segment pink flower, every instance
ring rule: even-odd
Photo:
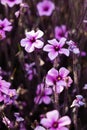
[[[69,50],[62,47],[65,45],[66,39],[65,38],[61,38],[59,42],[55,39],[49,40],[48,39],[48,43],[51,43],[46,45],[45,45],[43,49],[44,51],[48,52],[48,57],[51,59],[49,60],[54,60],[59,54],[63,54],[67,56],[69,56]]]
[[[49,0],[45,0],[43,1],[38,3],[37,6],[38,12],[40,16],[50,16],[55,8],[55,7],[54,3]]]
[[[62,26],[56,26],[55,29],[55,38],[59,40],[63,37],[67,37],[66,38],[68,37],[68,32],[65,25],[60,25]]]
[[[46,84],[50,86],[53,86],[53,89],[55,89],[55,85],[58,93],[59,93],[63,91],[65,85],[66,87],[67,83],[66,83],[65,79],[69,73],[69,69],[68,71],[65,67],[61,67],[59,70],[59,73],[58,70],[57,70],[54,68],[50,69],[47,74],[46,79]]]
[[[4,20],[0,20],[0,30],[6,32],[4,31],[10,32],[12,30],[11,21],[10,23],[6,17]]]
[[[14,5],[22,3],[22,0],[1,0],[1,4],[5,5],[6,3],[9,7],[13,7]]]
[[[69,125],[71,124],[71,121],[69,117],[68,116],[64,116],[60,118],[59,117],[59,112],[56,110],[51,111],[46,113],[46,118],[42,118],[40,123],[46,128],[49,130],[70,130],[66,127],[64,126]]]
[[[26,38],[22,39],[21,42],[21,46],[26,48],[25,49],[25,50],[30,53],[34,51],[36,47],[37,48],[39,49],[43,47],[44,43],[40,40],[38,39],[42,37],[44,33],[40,30],[36,31],[36,32],[33,30],[29,32],[26,32]]]
[[[40,104],[43,102],[43,103],[48,104],[51,102],[51,98],[48,96],[52,94],[52,89],[46,86],[45,87],[43,83],[39,84],[37,87],[37,91],[36,92],[37,96],[35,97],[34,101],[37,105],[37,103]]]

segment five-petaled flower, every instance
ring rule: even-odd
[[[49,97],[52,93],[52,89],[46,86],[44,86],[44,83],[42,83],[37,86],[37,91],[36,92],[37,96],[35,97],[34,102],[37,104],[41,104],[42,102],[46,104],[49,104],[51,102],[51,98]]]
[[[57,70],[54,68],[50,69],[47,74],[46,79],[46,84],[50,86],[53,86],[53,89],[55,89],[55,86],[58,93],[59,93],[63,91],[65,85],[66,88],[67,84],[65,80],[69,73],[70,73],[69,70],[68,71],[65,67],[61,67],[59,70],[59,73],[58,70]]]
[[[70,130],[66,127],[64,126],[69,125],[71,124],[71,121],[69,117],[68,116],[64,116],[60,118],[59,117],[59,112],[56,110],[51,111],[46,113],[46,118],[42,118],[40,122],[43,126],[49,130]]]
[[[23,2],[21,1],[23,0],[1,0],[1,4],[5,5],[6,3],[11,9],[14,5],[18,4],[17,5]]]
[[[30,53],[34,51],[36,47],[37,48],[39,49],[43,47],[44,43],[40,40],[38,39],[42,37],[44,33],[40,30],[36,31],[36,32],[33,30],[29,32],[26,32],[26,38],[22,39],[21,42],[21,46],[26,48],[25,49],[25,50]]]
[[[12,30],[11,21],[10,23],[6,17],[4,20],[1,20],[0,18],[0,40],[4,39],[6,37],[5,32],[10,32]]]
[[[68,32],[66,26],[67,25],[62,25],[60,26],[56,26],[55,29],[55,38],[59,40],[63,37],[67,37],[66,38],[68,37]]]
[[[54,3],[49,0],[45,0],[43,1],[38,3],[37,6],[38,12],[40,16],[50,16],[55,8],[55,7]]]
[[[59,54],[63,54],[67,56],[69,56],[69,50],[65,48],[63,48],[64,44],[65,46],[66,38],[61,38],[59,42],[55,39],[49,40],[48,39],[48,43],[50,43],[50,45],[48,44],[44,46],[43,50],[47,52],[48,52],[48,57],[51,59],[49,60],[54,60]]]

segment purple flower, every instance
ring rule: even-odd
[[[14,5],[22,3],[22,0],[1,0],[1,4],[5,5],[6,3],[9,7],[13,7]]]
[[[26,48],[25,49],[25,50],[30,53],[34,51],[36,47],[37,48],[39,49],[43,47],[44,43],[40,40],[38,39],[42,37],[44,33],[40,30],[36,31],[36,32],[33,30],[29,32],[26,32],[26,38],[22,39],[21,42],[21,46]]]
[[[38,85],[37,88],[36,95],[37,95],[34,100],[34,101],[37,105],[37,103],[40,104],[43,102],[43,103],[48,104],[51,102],[51,98],[48,96],[52,94],[52,89],[46,86],[45,87],[43,83],[42,83]]]
[[[80,52],[79,48],[77,47],[76,43],[71,40],[67,42],[66,43],[70,46],[68,47],[69,51],[73,52],[75,54],[79,54]]]
[[[61,67],[59,70],[59,73],[58,70],[57,70],[54,68],[50,69],[47,74],[46,79],[46,83],[47,85],[55,87],[55,85],[57,89],[58,89],[58,94],[60,90],[60,93],[63,89],[63,86],[66,86],[67,84],[65,80],[65,79],[69,73],[69,69],[68,71],[65,67]],[[57,87],[58,87],[58,88],[57,88]]]
[[[55,8],[55,7],[54,3],[49,0],[45,0],[43,1],[38,3],[37,6],[38,12],[40,16],[50,16]]]
[[[65,45],[66,39],[65,38],[61,38],[59,42],[55,39],[49,40],[48,39],[48,43],[51,43],[46,45],[45,45],[43,49],[44,51],[48,52],[48,57],[51,59],[49,60],[54,60],[59,54],[63,54],[67,56],[69,56],[69,50],[62,47]]]
[[[68,37],[68,32],[65,25],[60,25],[62,26],[56,26],[55,29],[55,38],[59,40],[63,37],[67,37],[66,38]]]
[[[35,74],[36,76],[36,73],[35,62],[34,62],[30,64],[27,64],[26,62],[25,66],[24,66],[27,73],[26,75],[30,81],[31,80],[32,80],[34,76]]]
[[[4,102],[6,105],[10,105],[10,104],[14,103],[14,102],[17,98],[17,93],[15,89],[9,89],[8,94],[4,95]]]
[[[5,31],[10,32],[12,30],[11,21],[10,23],[6,17],[4,20],[0,20],[0,31],[2,31],[7,32]]]
[[[84,105],[85,103],[83,101],[83,96],[81,95],[76,95],[76,98],[72,103],[71,107],[79,107]]]
[[[25,121],[23,120],[25,119],[20,116],[20,113],[14,113],[15,118],[16,116],[16,121],[19,122]]]
[[[59,112],[56,110],[51,111],[46,113],[46,118],[42,118],[40,122],[44,127],[50,130],[70,130],[66,127],[64,126],[69,125],[71,124],[71,121],[69,117],[68,116],[64,116],[60,118],[59,117]]]

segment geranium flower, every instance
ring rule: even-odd
[[[10,32],[12,28],[11,24],[13,23],[9,22],[7,18],[6,18],[3,20],[0,19],[0,30]]]
[[[48,96],[52,94],[52,89],[48,87],[45,86],[45,88],[43,83],[42,83],[38,85],[37,88],[36,94],[37,94],[34,100],[35,103],[38,104],[36,103],[41,104],[43,101],[43,103],[48,104],[51,102],[51,98]]]
[[[59,70],[59,73],[58,70],[57,70],[54,68],[50,69],[47,74],[46,79],[46,84],[50,86],[56,86],[56,89],[58,86],[58,92],[60,88],[60,93],[63,89],[63,86],[66,86],[67,84],[65,80],[65,79],[69,73],[69,69],[68,71],[65,67],[61,67]]]
[[[63,48],[64,44],[65,46],[66,38],[61,38],[59,42],[55,39],[49,40],[48,39],[48,43],[51,43],[46,45],[45,45],[43,49],[44,51],[48,52],[48,57],[51,59],[49,60],[54,60],[59,54],[63,54],[67,56],[69,56],[69,50],[65,48]]]
[[[64,116],[60,118],[59,117],[59,112],[56,110],[51,111],[46,113],[46,118],[42,118],[40,122],[43,126],[49,130],[70,130],[66,127],[64,126],[69,125],[71,124],[71,121],[69,117],[68,116]]]
[[[38,39],[42,37],[44,33],[40,30],[36,31],[36,32],[33,30],[29,32],[26,32],[26,38],[22,39],[21,42],[21,46],[26,48],[25,49],[25,50],[30,53],[34,51],[36,47],[37,48],[39,49],[43,47],[44,43],[40,40]]]
[[[37,6],[38,12],[40,16],[50,16],[55,8],[55,7],[54,3],[49,0],[45,0],[43,1],[38,3]]]
[[[65,25],[60,25],[62,26],[56,26],[55,29],[55,38],[59,40],[63,37],[67,37],[66,38],[68,37],[68,32]]]
[[[22,0],[1,0],[1,4],[5,5],[6,3],[9,7],[13,7],[14,5],[22,3]]]

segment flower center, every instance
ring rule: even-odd
[[[4,25],[0,25],[0,29],[1,31],[4,27]]]
[[[65,33],[61,32],[58,34],[60,37],[64,37],[64,34]]]
[[[59,75],[58,77],[57,77],[58,82],[59,81],[63,78]]]
[[[31,37],[33,38],[30,38],[30,42],[33,43],[36,41],[35,37]]]
[[[47,5],[45,8],[44,6],[44,11],[48,11],[49,9],[49,7]]]
[[[59,51],[60,48],[57,46],[54,47],[55,51]]]
[[[16,0],[8,0],[12,2]]]
[[[52,126],[54,127],[52,128],[58,128],[58,122],[54,122]]]

